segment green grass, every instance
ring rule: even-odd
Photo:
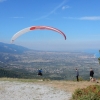
[[[72,99],[70,100],[100,100],[100,85],[91,85],[86,88],[80,89],[76,89],[73,95],[72,94]]]
[[[40,80],[38,79],[26,79],[14,78],[9,78],[3,77],[5,78],[0,78],[0,81],[9,81],[13,82],[13,81],[26,82],[38,82]]]
[[[35,82],[46,81],[50,81],[50,79],[45,79],[41,77],[40,79],[28,79],[16,78],[10,78],[2,77],[4,78],[0,78],[0,81],[7,81],[14,82],[12,81],[25,82]]]

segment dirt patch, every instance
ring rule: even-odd
[[[0,81],[0,100],[47,100],[45,99],[50,100],[57,100],[55,99],[60,100],[69,100],[69,97],[70,99],[72,94],[68,92],[66,92],[62,90],[49,86],[51,85],[46,85],[42,83],[41,85],[41,83],[37,84],[39,83],[25,82],[18,82],[12,81],[14,82],[6,81]]]

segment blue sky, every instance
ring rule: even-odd
[[[63,36],[56,32],[48,30],[37,30],[29,32],[21,36],[15,40],[14,44],[15,44],[27,47],[36,50],[61,50],[59,51],[75,50],[95,49],[99,50],[100,48],[100,0],[0,0],[0,42],[9,43],[11,39],[14,34],[22,29],[32,26],[36,26],[40,25],[51,26],[59,29],[65,33],[67,38],[68,39],[64,40]]]

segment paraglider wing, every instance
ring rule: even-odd
[[[11,43],[13,43],[15,39],[22,35],[23,34],[27,32],[31,31],[30,28],[30,27],[23,29],[15,34],[13,36],[11,40]]]
[[[66,36],[63,32],[58,29],[52,27],[46,26],[31,26],[33,27],[29,27],[22,30],[18,32],[12,37],[11,42],[14,42],[14,40],[23,34],[30,31],[39,29],[42,30],[40,29],[45,30],[51,30],[59,33],[63,35],[66,41]]]
[[[59,29],[47,26],[34,26],[30,28],[30,30],[41,29],[45,29],[55,31],[63,35],[66,41],[66,35],[61,31]]]

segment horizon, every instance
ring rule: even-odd
[[[33,49],[27,48],[27,47],[16,44],[12,44],[8,43],[0,42],[1,43],[12,45],[20,46],[26,48],[30,50],[42,52],[65,52],[74,53],[74,52],[78,53],[79,52],[80,53],[81,52],[85,53],[94,54],[94,55],[96,58],[100,57],[100,53],[98,49],[91,49],[77,50],[64,50],[66,51],[62,50],[47,50]]]

